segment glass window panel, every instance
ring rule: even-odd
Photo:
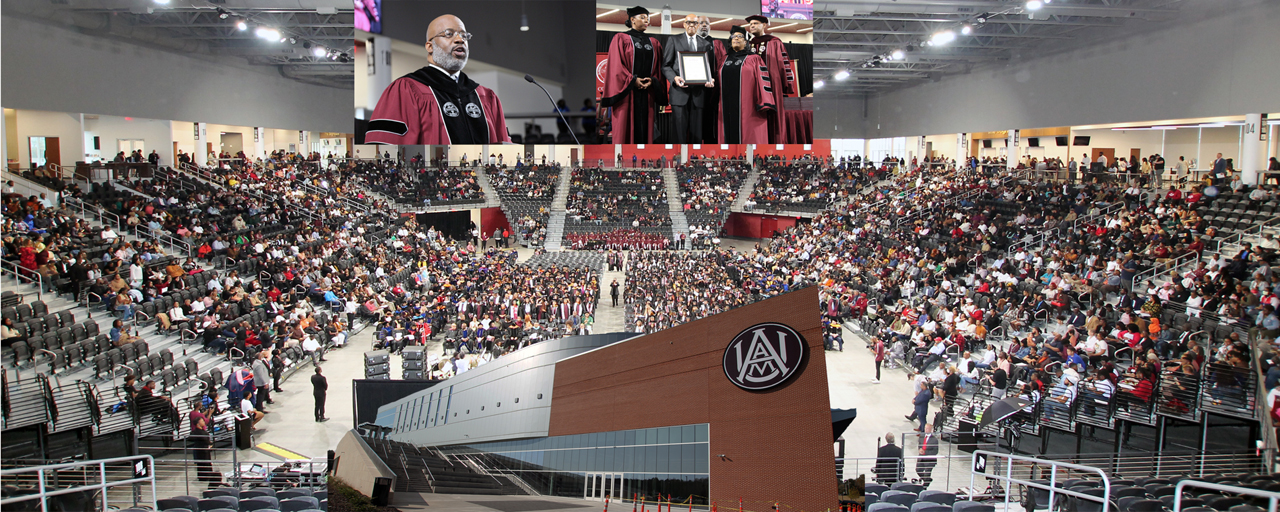
[[[695,454],[695,473],[705,474],[709,473],[709,458],[708,445],[704,444],[698,444]]]
[[[645,429],[645,445],[654,445],[657,441],[657,428],[651,428],[649,429]]]
[[[593,471],[606,471],[609,469],[606,465],[605,455],[606,449],[596,448],[598,449],[593,450],[593,458],[594,462],[593,467]]]
[[[687,444],[681,446],[681,463],[682,473],[696,473],[696,455],[703,447],[703,445],[695,444]]]
[[[669,470],[670,451],[671,447],[670,445],[656,445],[656,456],[657,458],[655,466],[655,471],[660,472],[668,472]]]
[[[687,443],[696,441],[696,437],[695,433],[696,427],[691,425],[681,427],[682,432],[682,436],[683,442]]]
[[[655,472],[658,458],[657,451],[657,447],[652,445],[644,447],[644,471],[650,473]]]
[[[670,428],[657,428],[657,444],[667,444],[670,440]]]
[[[602,450],[604,453],[604,470],[612,472],[620,471],[622,469],[618,465],[616,460],[616,452],[619,451],[615,448],[606,448]]]
[[[683,427],[671,427],[667,429],[669,432],[669,443],[679,443],[683,442]]]
[[[633,430],[629,430],[624,433],[623,438],[623,444],[629,446],[636,445],[636,432]]]
[[[695,425],[696,435],[696,442],[708,442],[709,440],[708,431],[709,425],[705,424]]]
[[[615,446],[619,444],[617,440],[619,433],[617,432],[607,432],[604,436],[604,446]]]

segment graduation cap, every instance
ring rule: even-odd
[[[769,19],[761,15],[753,15],[745,18],[745,21],[749,23],[752,21],[758,21],[765,25],[769,25]]]
[[[730,28],[729,32],[730,34],[730,38],[732,38],[733,34],[737,33],[741,34],[745,37],[747,36],[747,32],[745,28],[741,26],[734,25]]]
[[[627,8],[627,20],[625,23],[626,26],[630,28],[631,26],[631,18],[642,14],[647,15],[651,13],[645,8],[641,6],[637,6],[632,8]]]

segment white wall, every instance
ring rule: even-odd
[[[121,117],[101,115],[103,116],[86,116],[85,123],[83,145],[86,154],[91,151],[93,135],[100,137],[100,149],[97,153],[103,161],[111,161],[118,152],[118,139],[143,139],[143,153],[148,156],[153,149],[159,154],[161,165],[172,165],[173,157],[171,134],[171,121],[135,118],[128,119]],[[83,153],[76,160],[89,161]]]
[[[79,114],[28,110],[18,110],[16,114],[17,136],[17,155],[19,167],[25,168],[30,166],[30,152],[29,137],[59,137],[61,161],[63,166],[74,166],[77,161],[84,160],[82,155],[84,148]]]
[[[967,75],[949,76],[939,81],[888,92],[869,100],[870,115],[863,120],[859,98],[817,101],[822,109],[815,113],[815,136],[832,138],[904,136],[942,132],[968,132],[1152,120],[1193,118],[1276,111],[1280,106],[1275,84],[1280,83],[1280,59],[1274,27],[1280,26],[1280,1],[1222,2],[1200,0],[1195,3],[1182,1],[1183,19],[1166,29],[1151,31],[1073,51],[1025,61],[1011,61],[999,68],[982,68]],[[1191,9],[1216,8],[1210,15],[1187,11]],[[850,123],[862,123],[861,130],[846,129]]]
[[[51,111],[80,112],[159,119],[178,119],[257,126],[287,126],[319,131],[351,132],[350,112],[352,90],[310,85],[281,77],[274,68],[239,66],[194,55],[183,55],[78,33],[65,28],[8,16],[0,16],[0,43],[4,47],[3,80],[0,84],[4,107]],[[83,152],[78,144],[73,153]]]

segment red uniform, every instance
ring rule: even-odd
[[[658,39],[636,30],[616,34],[610,44],[606,68],[605,87],[601,104],[612,109],[612,142],[616,144],[643,144],[652,143],[655,120],[655,107],[667,104],[665,77],[661,74],[662,48]],[[647,89],[638,89],[635,83],[636,77],[653,79]]]
[[[479,85],[460,72],[457,81],[438,68],[428,66],[394,81],[383,93],[372,115],[365,140],[372,144],[417,145],[477,144],[510,142],[500,101],[492,90]]]

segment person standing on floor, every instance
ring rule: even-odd
[[[285,365],[284,359],[279,348],[277,348],[272,351],[273,356],[271,362],[271,369],[273,380],[273,391],[278,393],[283,391],[279,385]]]
[[[871,381],[874,383],[880,383],[881,373],[881,369],[885,356],[885,348],[883,339],[880,337],[876,337],[872,350],[875,357],[874,359],[875,365],[875,378]]]
[[[322,375],[321,366],[315,366],[314,370],[315,374],[310,378],[313,386],[313,393],[315,401],[315,418],[317,422],[323,422],[329,419],[324,416],[327,387],[327,379]]]
[[[267,363],[268,352],[264,351],[259,353],[252,365],[253,380],[257,395],[257,400],[254,406],[260,411],[265,411],[265,405],[274,403],[269,396],[270,373]]]
[[[901,480],[903,472],[903,450],[895,444],[895,436],[891,433],[885,433],[886,444],[878,448],[876,465],[874,469],[875,479],[879,483],[887,485]]]
[[[610,292],[612,300],[612,306],[617,308],[619,296],[619,285],[615,277],[610,285]]]
[[[923,374],[917,374],[915,378],[915,390],[916,394],[913,400],[914,409],[912,414],[904,417],[909,421],[919,421],[919,428],[913,431],[923,432],[927,421],[928,409],[929,403],[933,396],[933,392]]]
[[[939,451],[937,438],[933,434],[933,425],[926,423],[924,426],[924,433],[920,437],[918,453],[919,457],[916,464],[916,471],[922,485],[928,488],[932,481],[931,474],[937,463],[937,455]]]

